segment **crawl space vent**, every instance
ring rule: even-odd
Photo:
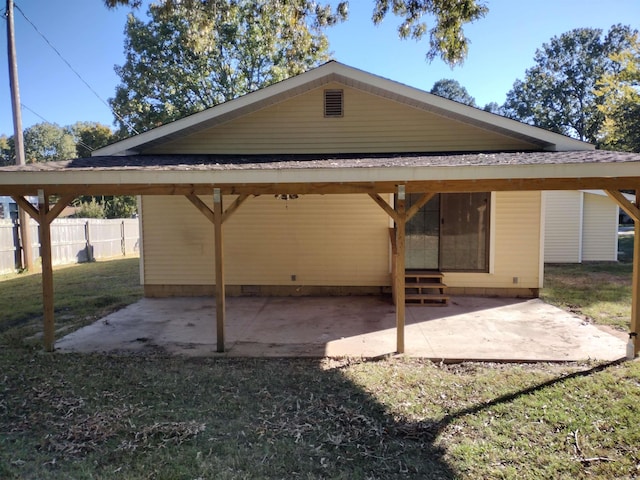
[[[343,90],[324,90],[324,117],[343,117]]]

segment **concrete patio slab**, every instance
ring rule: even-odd
[[[145,298],[57,341],[56,348],[64,352],[138,352],[159,350],[172,354],[199,356],[213,355],[263,357],[335,356],[376,357],[394,354],[396,348],[395,309],[387,299],[375,297],[247,297],[227,299],[226,348],[224,355],[216,353],[215,299],[211,298]],[[446,361],[470,360],[487,361],[550,361],[615,360],[625,356],[625,336],[622,332],[608,331],[590,324],[578,317],[536,299],[527,300],[469,297],[455,297],[449,307],[406,306],[406,355]]]

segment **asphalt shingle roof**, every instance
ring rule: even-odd
[[[96,171],[125,170],[156,171],[188,171],[301,169],[391,167],[444,167],[530,165],[640,162],[640,154],[599,150],[584,150],[582,151],[548,152],[461,153],[457,154],[409,153],[369,154],[280,154],[252,155],[198,154],[107,156],[74,159],[66,161],[29,164],[21,167],[17,166],[1,167],[0,171],[77,171],[81,170]]]

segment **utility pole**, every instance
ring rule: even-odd
[[[17,62],[15,45],[14,22],[14,0],[7,0],[6,6],[7,28],[7,42],[9,66],[10,86],[12,102],[12,106],[14,130],[14,140],[16,159],[16,165],[25,165],[25,154],[21,114],[21,106],[19,90]],[[29,216],[20,206],[18,209],[19,215],[20,235],[22,243],[22,267],[28,270],[33,270],[34,262],[31,246],[31,236],[29,226]]]

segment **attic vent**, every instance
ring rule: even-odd
[[[324,117],[343,117],[343,90],[324,90]]]

